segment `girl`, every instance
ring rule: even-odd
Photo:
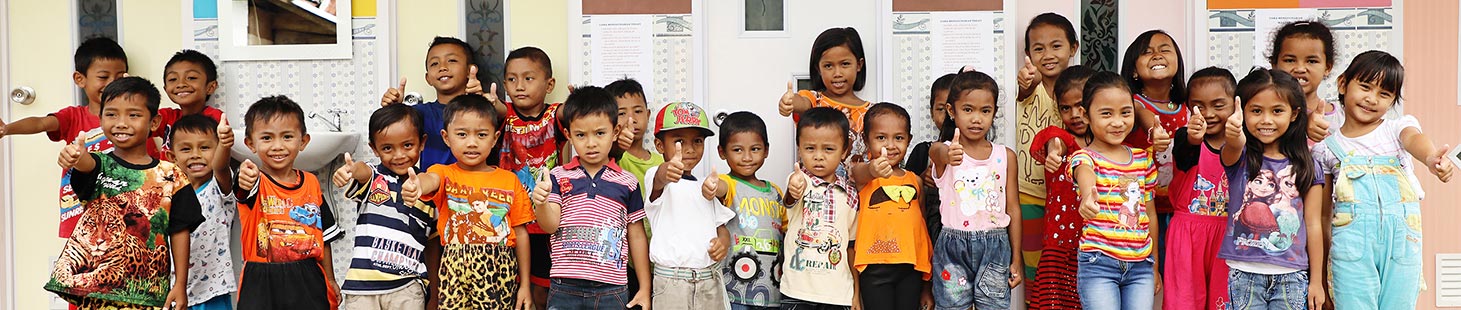
[[[1259,69],[1251,72],[1238,85],[1237,94],[1241,101],[1241,111],[1227,118],[1221,158],[1229,183],[1227,230],[1218,257],[1227,261],[1230,305],[1233,309],[1301,308],[1318,309],[1324,304],[1325,296],[1321,281],[1310,281],[1310,274],[1321,274],[1325,264],[1321,218],[1323,180],[1316,177],[1316,166],[1305,142],[1309,119],[1302,89],[1294,78],[1283,71]]]
[[[1173,240],[1168,243],[1163,282],[1169,285],[1163,290],[1163,309],[1225,309],[1228,299],[1228,265],[1217,257],[1227,226],[1228,178],[1219,154],[1225,145],[1223,133],[1224,123],[1236,110],[1236,80],[1228,70],[1211,66],[1197,72],[1189,80],[1187,104],[1192,111],[1187,126],[1176,131],[1173,152],[1175,159],[1175,171],[1170,191],[1174,208],[1174,215],[1167,237]]]
[[[911,128],[909,115],[902,107],[891,103],[879,103],[869,109],[866,116],[869,121],[864,134],[869,147],[880,152],[868,154],[875,178],[859,178],[859,206],[857,235],[861,241],[855,243],[854,267],[859,271],[859,289],[863,297],[863,309],[914,309],[932,304],[932,299],[924,285],[931,275],[930,259],[932,248],[924,222],[921,200],[924,195],[918,175],[900,168],[898,164],[908,146]]]
[[[1069,68],[1057,79],[1055,90],[1059,97],[1058,109],[1064,123],[1063,127],[1050,126],[1035,136],[1030,153],[1043,161],[1047,183],[1047,215],[1045,219],[1046,232],[1043,237],[1042,253],[1036,270],[1032,309],[1079,309],[1080,301],[1076,291],[1076,258],[1079,229],[1084,225],[1077,211],[1077,198],[1071,178],[1063,172],[1065,155],[1071,151],[1083,148],[1092,141],[1085,139],[1076,139],[1076,135],[1087,136],[1088,127],[1079,110],[1084,84],[1096,72],[1087,67],[1077,65]]]
[[[998,86],[992,78],[980,71],[961,72],[954,78],[949,91],[950,121],[945,123],[944,131],[953,133],[953,141],[932,145],[931,150],[935,178],[943,201],[940,207],[944,227],[937,240],[933,257],[934,278],[932,282],[932,293],[937,309],[967,309],[971,306],[981,309],[1006,309],[1010,307],[1010,289],[1023,281],[1023,262],[1019,255],[1021,222],[1010,220],[1022,218],[1015,193],[1009,190],[1017,184],[1012,177],[1016,168],[1015,154],[1007,147],[993,143],[986,139],[987,130],[992,127],[997,108]]]
[[[1062,123],[1056,111],[1058,93],[1052,93],[1058,78],[1066,69],[1071,58],[1079,54],[1079,43],[1072,23],[1063,16],[1053,13],[1043,13],[1032,19],[1025,32],[1025,64],[1016,75],[1019,88],[1016,98],[1018,102],[1016,140],[1019,144],[1016,151],[1022,165],[1018,167],[1018,202],[1024,216],[1029,217],[1020,219],[1025,229],[1023,239],[1036,240],[1044,235],[1042,217],[1046,209],[1046,186],[1043,172],[1037,164],[1039,160],[1030,154],[1034,134],[1047,127]],[[1040,244],[1030,243],[1023,249],[1026,260],[1035,261],[1040,254]],[[1026,286],[1026,296],[1033,296],[1033,286]],[[1027,276],[1037,274],[1032,270],[1026,270]]]
[[[1158,230],[1158,236],[1163,236],[1173,213],[1172,204],[1167,192],[1173,175],[1173,157],[1170,151],[1170,133],[1187,124],[1189,114],[1184,104],[1186,92],[1183,75],[1186,71],[1180,49],[1171,36],[1161,30],[1150,30],[1139,35],[1127,49],[1123,59],[1121,75],[1128,78],[1129,88],[1134,94],[1132,98],[1137,104],[1137,127],[1126,137],[1125,145],[1144,148],[1150,147],[1158,170],[1155,194],[1155,203],[1162,230]],[[1165,243],[1159,237],[1156,250],[1160,253],[1165,250]],[[1158,260],[1159,271],[1162,265]]]
[[[1334,214],[1332,221],[1333,285],[1337,309],[1409,309],[1415,307],[1419,288],[1424,284],[1421,278],[1421,221],[1418,201],[1422,195],[1416,183],[1406,181],[1412,156],[1423,159],[1431,173],[1443,182],[1448,182],[1455,171],[1449,160],[1442,158],[1450,146],[1438,148],[1421,132],[1419,124],[1412,115],[1389,120],[1382,118],[1399,99],[1405,71],[1396,57],[1380,51],[1367,51],[1357,56],[1338,79],[1346,119],[1337,133],[1313,148],[1324,172],[1332,181]]]
[[[800,114],[813,107],[830,107],[843,112],[849,120],[852,131],[848,133],[852,142],[850,163],[862,162],[865,146],[862,137],[864,115],[871,104],[858,97],[855,92],[863,89],[866,83],[865,54],[859,34],[853,27],[827,29],[818,36],[813,43],[809,64],[811,90],[796,91],[794,81],[788,81],[787,92],[783,95],[778,105],[781,116],[791,116],[796,121],[800,121]]]
[[[1150,154],[1143,149],[1129,147],[1121,144],[1135,124],[1135,108],[1130,101],[1131,95],[1122,76],[1109,72],[1101,72],[1090,78],[1084,87],[1080,110],[1090,122],[1088,132],[1082,137],[1091,142],[1084,148],[1073,152],[1069,159],[1069,173],[1074,177],[1081,199],[1079,212],[1086,222],[1082,230],[1079,248],[1077,282],[1083,308],[1096,310],[1117,309],[1152,309],[1155,290],[1160,284],[1155,268],[1154,238],[1150,235],[1159,223],[1150,222],[1156,215],[1152,200],[1156,177],[1156,170]]]
[[[1337,104],[1327,102],[1319,97],[1317,90],[1333,69],[1335,52],[1333,33],[1322,21],[1295,21],[1285,24],[1275,32],[1272,42],[1272,49],[1268,59],[1272,68],[1289,73],[1297,80],[1304,92],[1306,105],[1311,114],[1307,135],[1314,142],[1321,141],[1338,128],[1345,118]]]
[[[930,240],[937,240],[938,232],[942,229],[941,216],[938,210],[940,200],[937,191],[934,191],[934,180],[932,176],[929,152],[929,148],[936,142],[950,141],[951,137],[946,137],[940,132],[934,141],[927,141],[919,143],[912,149],[903,168],[921,177],[921,183],[926,190],[921,191],[924,215]],[[949,85],[956,74],[950,73],[942,76],[935,80],[931,86],[930,93],[930,105],[931,119],[935,128],[941,129],[948,118],[948,108],[947,101]]]

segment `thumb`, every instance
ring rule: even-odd
[[[953,145],[962,147],[961,141],[962,139],[961,129],[960,129],[956,127],[955,129],[952,146]]]
[[[230,127],[226,113],[222,112],[220,112],[219,121],[219,128],[228,128]]]
[[[354,164],[354,162],[351,153],[346,153],[342,154],[344,155],[344,162],[346,166],[349,166]]]
[[[471,65],[469,71],[469,78],[474,79],[475,79],[478,73],[478,67],[475,65]]]
[[[1192,108],[1192,112],[1190,116],[1190,117],[1195,118],[1201,120],[1203,119],[1203,115],[1200,110],[1200,107],[1194,106]]]
[[[417,177],[417,172],[413,169],[408,173],[408,177],[407,181],[419,181],[419,179]]]
[[[788,93],[793,92],[795,92],[795,80],[789,80],[787,83],[787,91]]]
[[[682,162],[683,159],[682,146],[681,142],[675,142],[675,148],[671,151],[673,154],[672,161],[677,162]]]
[[[78,131],[73,141],[73,144],[83,148],[84,150],[85,144],[85,132],[83,131]]]
[[[494,81],[494,83],[491,83],[488,94],[491,98],[488,99],[496,100],[497,96],[497,85]]]
[[[1030,56],[1024,56],[1024,59],[1025,67],[1032,67],[1034,66],[1032,60],[1028,57]]]
[[[255,164],[253,163],[251,159],[246,159],[240,166],[240,170],[248,169],[252,170],[257,168]]]
[[[398,89],[403,92],[405,91],[408,79],[404,77],[402,77],[399,82],[399,87]]]

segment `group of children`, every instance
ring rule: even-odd
[[[555,83],[547,53],[529,46],[509,53],[501,87],[478,82],[473,47],[458,39],[439,37],[428,48],[425,79],[437,92],[437,102],[403,105],[403,87],[388,89],[368,121],[368,143],[379,162],[358,162],[349,153],[329,181],[360,204],[350,265],[337,285],[329,247],[340,232],[316,175],[292,167],[309,140],[301,106],[284,96],[265,97],[247,107],[244,142],[261,161],[231,162],[232,128],[206,100],[218,86],[214,62],[196,51],[181,51],[166,64],[163,90],[180,108],[160,108],[160,90],[141,77],[126,77],[126,56],[113,40],[90,39],[77,49],[75,79],[90,103],[0,126],[0,136],[46,132],[53,141],[68,141],[57,161],[63,169],[60,236],[68,239],[47,288],[80,309],[279,309],[703,309],[1006,309],[1015,301],[1013,288],[1026,284],[1030,308],[1150,309],[1159,291],[1166,309],[1413,308],[1420,285],[1420,189],[1411,168],[1412,155],[1444,183],[1455,172],[1412,117],[1384,118],[1398,100],[1405,72],[1396,58],[1379,50],[1359,54],[1339,76],[1339,103],[1322,101],[1315,91],[1333,68],[1334,38],[1322,22],[1291,22],[1278,30],[1269,69],[1255,69],[1240,80],[1224,68],[1204,68],[1185,80],[1180,51],[1170,35],[1157,30],[1141,34],[1128,50],[1120,74],[1067,65],[1079,48],[1072,26],[1066,18],[1048,12],[1033,19],[1026,32],[1026,64],[1017,75],[1020,114],[1042,129],[1013,147],[988,140],[999,108],[997,79],[973,70],[937,78],[930,90],[931,121],[941,129],[937,140],[913,144],[912,116],[898,104],[867,102],[856,95],[867,79],[862,41],[853,28],[829,28],[812,44],[811,90],[788,89],[776,105],[795,122],[795,168],[782,187],[758,175],[770,151],[765,120],[750,112],[731,113],[716,126],[696,103],[669,103],[653,114],[641,85],[631,79],[573,89],[564,103],[545,102]],[[228,242],[242,240],[243,273],[233,275]],[[705,157],[710,138],[729,171],[721,175]],[[243,234],[228,236],[235,223]]]

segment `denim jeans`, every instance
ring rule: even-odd
[[[1153,309],[1155,300],[1154,264],[1150,257],[1141,261],[1132,262],[1122,261],[1098,252],[1081,252],[1078,256],[1077,286],[1081,297],[1082,308],[1088,310],[1108,310]]]
[[[1230,309],[1236,310],[1257,309],[1307,309],[1308,286],[1310,282],[1308,271],[1299,271],[1285,274],[1269,275],[1245,272],[1237,269],[1231,269],[1228,276],[1229,286]]]
[[[973,232],[946,228],[940,233],[935,245],[932,261],[933,265],[932,292],[937,309],[968,309],[971,305],[978,309],[1010,309],[1011,290],[1009,283],[1010,273],[1009,269],[1012,253],[1007,230],[1003,229]]]
[[[1333,296],[1336,309],[1415,309],[1421,284],[1422,254],[1421,214],[1418,195],[1398,157],[1345,155],[1335,142],[1325,142],[1334,154],[1340,154],[1340,163],[1333,174],[1334,201],[1331,258]]]
[[[552,278],[547,304],[549,310],[592,310],[603,309],[622,310],[629,301],[629,296],[625,285],[614,285],[595,281],[576,279]]]

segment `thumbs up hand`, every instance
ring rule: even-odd
[[[1024,56],[1024,65],[1018,70],[1017,77],[1017,82],[1021,90],[1022,89],[1027,89],[1033,86],[1038,78],[1038,71],[1036,67],[1028,56]]]
[[[886,178],[891,177],[894,170],[891,163],[891,159],[888,158],[888,151],[886,147],[882,147],[881,155],[873,158],[870,162],[874,178]]]
[[[712,164],[711,173],[702,183],[702,195],[708,200],[714,200],[720,195],[718,191],[722,188],[722,184],[719,173],[716,172],[714,167]]]
[[[1158,124],[1150,129],[1151,133],[1150,136],[1152,140],[1152,147],[1154,151],[1161,152],[1165,151],[1171,146],[1172,140],[1171,134],[1167,131],[1159,124]]]
[[[259,177],[259,170],[256,164],[251,161],[251,159],[246,159],[239,167],[237,187],[245,192],[252,191],[257,184]]]
[[[386,90],[381,99],[381,106],[386,106],[392,104],[402,103],[404,99],[404,96],[407,83],[407,78],[403,77],[400,80],[398,88],[390,88]]]
[[[1433,175],[1437,176],[1443,183],[1449,182],[1454,173],[1455,168],[1451,161],[1445,158],[1445,155],[1450,153],[1451,147],[1450,145],[1446,145],[1436,151],[1436,155],[1428,159],[1427,163]]]
[[[1187,125],[1185,126],[1188,130],[1188,143],[1194,145],[1199,145],[1203,140],[1205,136],[1207,128],[1205,117],[1201,112],[1199,107],[1193,106]]]
[[[530,195],[530,199],[534,206],[540,206],[546,203],[551,190],[551,179],[549,171],[542,171],[537,179],[536,185]]]
[[[1083,218],[1089,220],[1099,214],[1100,209],[1094,189],[1082,196],[1081,203],[1078,211]]]
[[[787,82],[787,89],[781,98],[778,105],[778,110],[782,116],[791,116],[797,105],[809,105],[810,101],[798,94],[795,85],[795,79]]]
[[[1322,142],[1329,134],[1330,123],[1326,120],[1322,111],[1317,110],[1310,113],[1310,124],[1307,132],[1309,139],[1315,142]]]
[[[1046,156],[1044,165],[1047,172],[1053,173],[1059,170],[1065,159],[1065,145],[1058,140],[1052,139],[1047,143],[1046,150]]]
[[[419,190],[420,188],[420,181],[417,177],[417,173],[413,170],[409,174],[408,178],[401,184],[401,192],[402,200],[406,206],[415,206],[419,200],[421,194]]]
[[[953,140],[948,149],[948,161],[947,165],[952,166],[957,166],[961,165],[965,152],[961,142],[962,138],[961,129],[956,128]]]
[[[1227,145],[1238,146],[1242,146],[1246,142],[1246,138],[1243,127],[1244,127],[1244,111],[1239,110],[1229,117],[1225,125],[1225,134],[1227,141]]]
[[[85,132],[78,132],[72,143],[66,145],[62,150],[58,158],[58,165],[64,170],[68,170],[73,168],[82,156],[86,154],[85,139]]]
[[[637,127],[637,121],[630,117],[625,117],[624,123],[617,137],[617,146],[622,150],[628,151],[636,147],[635,142],[633,129]]]
[[[228,150],[235,144],[235,135],[228,121],[226,114],[221,114],[219,123],[216,129],[220,145],[220,154],[228,154]]]
[[[334,185],[338,187],[346,187],[351,181],[355,180],[353,174],[355,167],[355,162],[353,161],[351,153],[344,153],[344,165],[337,169],[332,178]]]
[[[477,79],[477,74],[478,70],[476,65],[470,65],[469,68],[468,82],[466,83],[465,93],[472,94],[484,95],[483,91],[483,87],[480,80]]]
[[[789,181],[788,179],[786,194],[791,201],[800,201],[803,197],[807,188],[807,176],[802,171],[800,164],[799,163],[795,169],[794,167],[795,172],[791,175]]]
[[[676,142],[674,149],[670,150],[673,156],[661,165],[661,172],[659,173],[662,177],[659,181],[665,184],[676,182],[682,178],[686,168],[683,159],[683,155],[681,151],[681,142]]]

